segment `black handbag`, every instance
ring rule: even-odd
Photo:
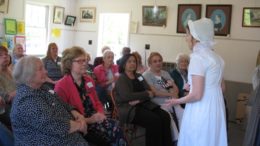
[[[155,103],[150,100],[146,100],[146,101],[139,103],[138,106],[140,106],[144,108],[149,110],[153,110],[160,107],[161,106]]]

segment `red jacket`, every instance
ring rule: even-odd
[[[107,79],[106,75],[107,76],[106,68],[105,68],[103,64],[101,64],[97,66],[94,69],[94,73],[97,79],[97,84],[101,86],[101,87],[105,87],[106,85]],[[112,65],[111,68],[114,78],[116,76],[118,77],[119,75],[118,70],[118,66],[116,65]]]
[[[84,107],[80,98],[79,92],[78,91],[75,85],[71,76],[72,75],[65,75],[64,77],[57,82],[54,89],[56,93],[60,96],[63,101],[71,105],[77,109],[81,114],[85,115],[84,108]],[[97,112],[104,113],[103,106],[99,100],[95,90],[95,86],[94,81],[91,77],[87,76],[84,76],[85,82],[85,87],[88,92],[88,96],[89,96],[92,102],[94,108]]]

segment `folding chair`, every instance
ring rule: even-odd
[[[133,141],[134,140],[145,136],[145,133],[144,132],[140,134],[137,134],[139,130],[138,129],[142,128],[138,126],[137,125],[125,123],[121,123],[123,131],[124,131],[124,135],[126,136],[126,140],[128,141],[129,145],[131,145]],[[115,92],[116,92],[114,88],[113,88],[111,92],[111,95],[110,95],[113,106],[112,113],[112,118],[118,120],[119,120],[119,112],[118,108],[116,104],[115,97]]]

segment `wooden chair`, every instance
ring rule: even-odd
[[[129,145],[131,145],[133,141],[137,139],[145,136],[145,132],[140,132],[141,129],[143,129],[139,126],[132,124],[124,123],[120,123],[122,128],[124,132],[125,137],[126,135],[126,140],[128,141]],[[119,120],[119,115],[118,110],[119,112],[115,99],[115,92],[116,92],[114,88],[113,88],[111,92],[111,95],[110,95],[113,106],[112,113],[112,118],[118,120]],[[138,134],[139,133],[141,134]]]

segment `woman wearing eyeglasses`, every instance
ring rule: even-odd
[[[106,146],[111,145],[122,146],[126,144],[122,130],[120,129],[117,121],[107,118],[104,113],[103,107],[97,96],[95,89],[95,84],[92,78],[86,75],[86,52],[82,48],[78,47],[73,47],[65,50],[62,54],[62,69],[65,75],[61,80],[59,80],[55,86],[55,90],[62,100],[76,108],[79,112],[85,116],[86,123],[88,124],[88,133],[85,137],[87,141],[99,146]]]

